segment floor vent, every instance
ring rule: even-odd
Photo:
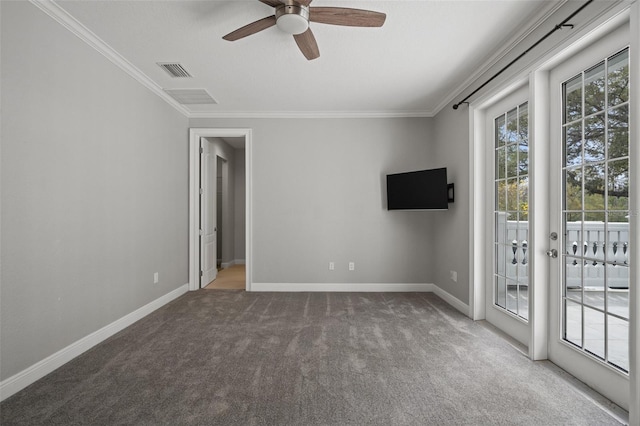
[[[157,65],[164,69],[166,72],[174,78],[191,78],[192,76],[181,64],[177,63],[157,63]]]
[[[217,101],[204,89],[164,89],[165,92],[181,104],[186,105],[194,105],[213,104],[217,104]]]

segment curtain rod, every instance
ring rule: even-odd
[[[573,24],[567,24],[567,22],[573,18],[591,3],[595,0],[589,0],[579,8],[559,24],[546,34],[530,47],[509,63],[466,97],[461,101],[453,105],[453,109],[457,110],[460,105],[464,103],[468,104],[467,100],[483,88],[516,62],[528,53],[546,39],[558,30],[567,27],[574,28]]]

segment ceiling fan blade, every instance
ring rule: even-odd
[[[320,55],[318,46],[314,36],[310,28],[303,33],[295,35],[294,36],[295,41],[305,57],[309,60],[317,59]]]
[[[313,22],[336,25],[363,27],[381,27],[384,23],[386,18],[386,14],[374,11],[357,9],[333,7],[311,7],[309,20]]]
[[[224,36],[223,39],[230,41],[235,41],[242,38],[246,37],[268,28],[276,24],[276,19],[275,15],[273,15],[259,20],[249,24],[230,33]]]
[[[270,6],[275,7],[279,6],[283,4],[281,1],[277,0],[258,0],[261,2]]]

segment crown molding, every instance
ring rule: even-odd
[[[100,38],[52,0],[28,0],[33,4],[87,44],[100,53],[128,74],[145,87],[150,90],[186,117],[190,115],[188,110],[164,92],[162,88]]]
[[[454,89],[450,91],[450,95],[446,96],[436,107],[434,111],[434,115],[438,114],[442,109],[455,103],[455,100],[477,80],[517,47],[518,45],[552,16],[556,12],[570,0],[564,0],[560,2],[549,2],[544,9],[536,13],[532,18],[536,23],[516,32],[504,43],[505,47],[498,50],[492,55],[473,73]]]
[[[240,111],[218,112],[192,112],[188,114],[189,118],[303,118],[307,119],[318,118],[323,119],[352,118],[429,118],[434,116],[433,111],[425,110],[408,110],[404,111],[307,111],[303,112],[297,111]]]

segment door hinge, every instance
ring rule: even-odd
[[[204,191],[203,192],[203,188],[199,188],[199,192],[201,196],[202,195]]]
[[[203,147],[200,147],[200,154],[202,154],[204,152]]]
[[[200,275],[202,278],[203,274],[203,271],[200,271]]]
[[[201,229],[199,229],[199,235],[202,236],[203,234],[203,230]]]

